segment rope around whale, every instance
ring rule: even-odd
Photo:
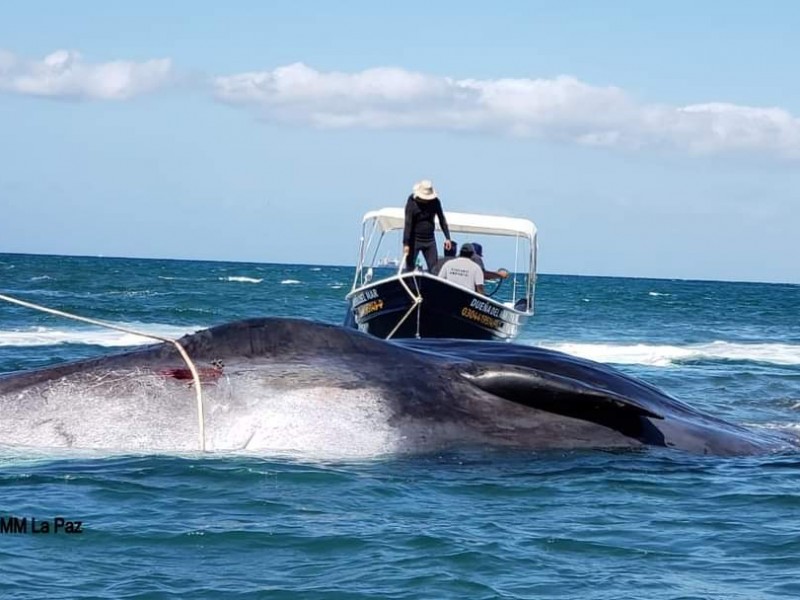
[[[173,344],[178,351],[190,370],[196,392],[199,434],[199,444],[201,452],[205,452],[205,439],[204,412],[200,379],[195,365],[181,344],[176,340],[152,334],[89,318],[65,312],[17,299],[0,293],[0,299],[11,303],[43,312],[123,332]]]

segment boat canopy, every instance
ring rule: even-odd
[[[537,232],[535,224],[531,221],[526,219],[488,215],[445,211],[445,216],[451,232],[507,236],[522,236],[530,240],[534,240]],[[373,220],[383,234],[388,231],[404,229],[405,213],[403,208],[389,207],[367,212],[363,218],[363,224]],[[440,230],[437,218],[436,229]]]

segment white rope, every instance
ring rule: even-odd
[[[412,293],[412,297],[414,302],[409,308],[402,318],[388,335],[386,339],[391,339],[397,331],[407,319],[414,310],[414,309],[418,308],[422,301],[422,296],[415,297]],[[403,284],[409,292],[411,294],[410,290]],[[417,331],[417,337],[419,337],[419,331]],[[401,278],[401,284],[403,281]]]
[[[413,302],[412,304],[404,315],[389,334],[386,339],[391,339],[398,330],[411,314],[414,310],[419,308],[419,306],[423,300],[421,294],[415,295],[407,285],[404,278],[400,275],[402,269],[405,264],[408,252],[404,251],[401,264],[398,270],[399,282],[409,295]],[[417,337],[419,337],[419,321],[417,327]],[[415,279],[415,286],[419,292],[419,289]]]
[[[199,443],[201,451],[205,452],[205,438],[204,415],[200,378],[195,366],[188,354],[178,341],[168,338],[139,331],[113,324],[56,310],[0,294],[0,299],[15,304],[43,312],[99,326],[170,343],[174,345],[186,363],[192,375],[196,393],[199,433]]]

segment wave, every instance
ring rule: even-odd
[[[38,346],[48,346],[66,344],[78,344],[111,347],[119,347],[151,344],[156,341],[151,338],[103,328],[62,328],[37,327],[23,330],[0,331],[0,347],[7,346],[27,347]],[[119,323],[118,325],[165,338],[176,339],[184,335],[204,328],[204,326],[178,326],[161,324]]]
[[[222,276],[214,278],[200,277],[201,278],[193,277],[167,276],[159,275],[158,278],[162,280],[173,281],[205,282],[212,281],[223,281],[249,283],[259,283],[263,282],[263,278],[256,278],[244,276]]]
[[[254,278],[243,276],[228,276],[226,277],[220,277],[220,280],[225,281],[233,282],[254,283],[261,283],[263,280],[263,278]]]
[[[287,280],[283,280],[279,283],[284,284],[301,284],[301,281],[294,279],[285,279]]]
[[[200,282],[209,281],[209,279],[201,277],[200,278],[194,277],[165,276],[159,274],[158,279],[170,281],[189,281]]]
[[[542,342],[540,346],[602,363],[623,364],[633,364],[662,367],[695,361],[718,361],[723,360],[760,362],[781,365],[800,365],[800,345],[773,343],[736,343],[716,341],[710,343],[681,346],[669,345],[559,342]],[[64,328],[38,326],[25,329],[0,330],[0,347],[23,347],[77,344],[117,347],[132,346],[153,343],[151,338],[98,327]],[[117,323],[121,326],[166,338],[176,339],[184,335],[204,329],[207,325],[177,325],[145,323]]]
[[[563,343],[541,343],[543,347],[603,363],[626,364],[640,364],[652,366],[669,366],[687,362],[703,360],[727,360],[765,362],[781,365],[800,365],[800,346],[796,345],[776,343],[736,343],[721,341],[708,343],[682,346],[641,344]]]

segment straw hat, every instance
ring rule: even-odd
[[[413,189],[413,193],[414,197],[423,200],[432,200],[437,197],[437,193],[433,186],[432,182],[429,180],[422,180],[414,184]]]

